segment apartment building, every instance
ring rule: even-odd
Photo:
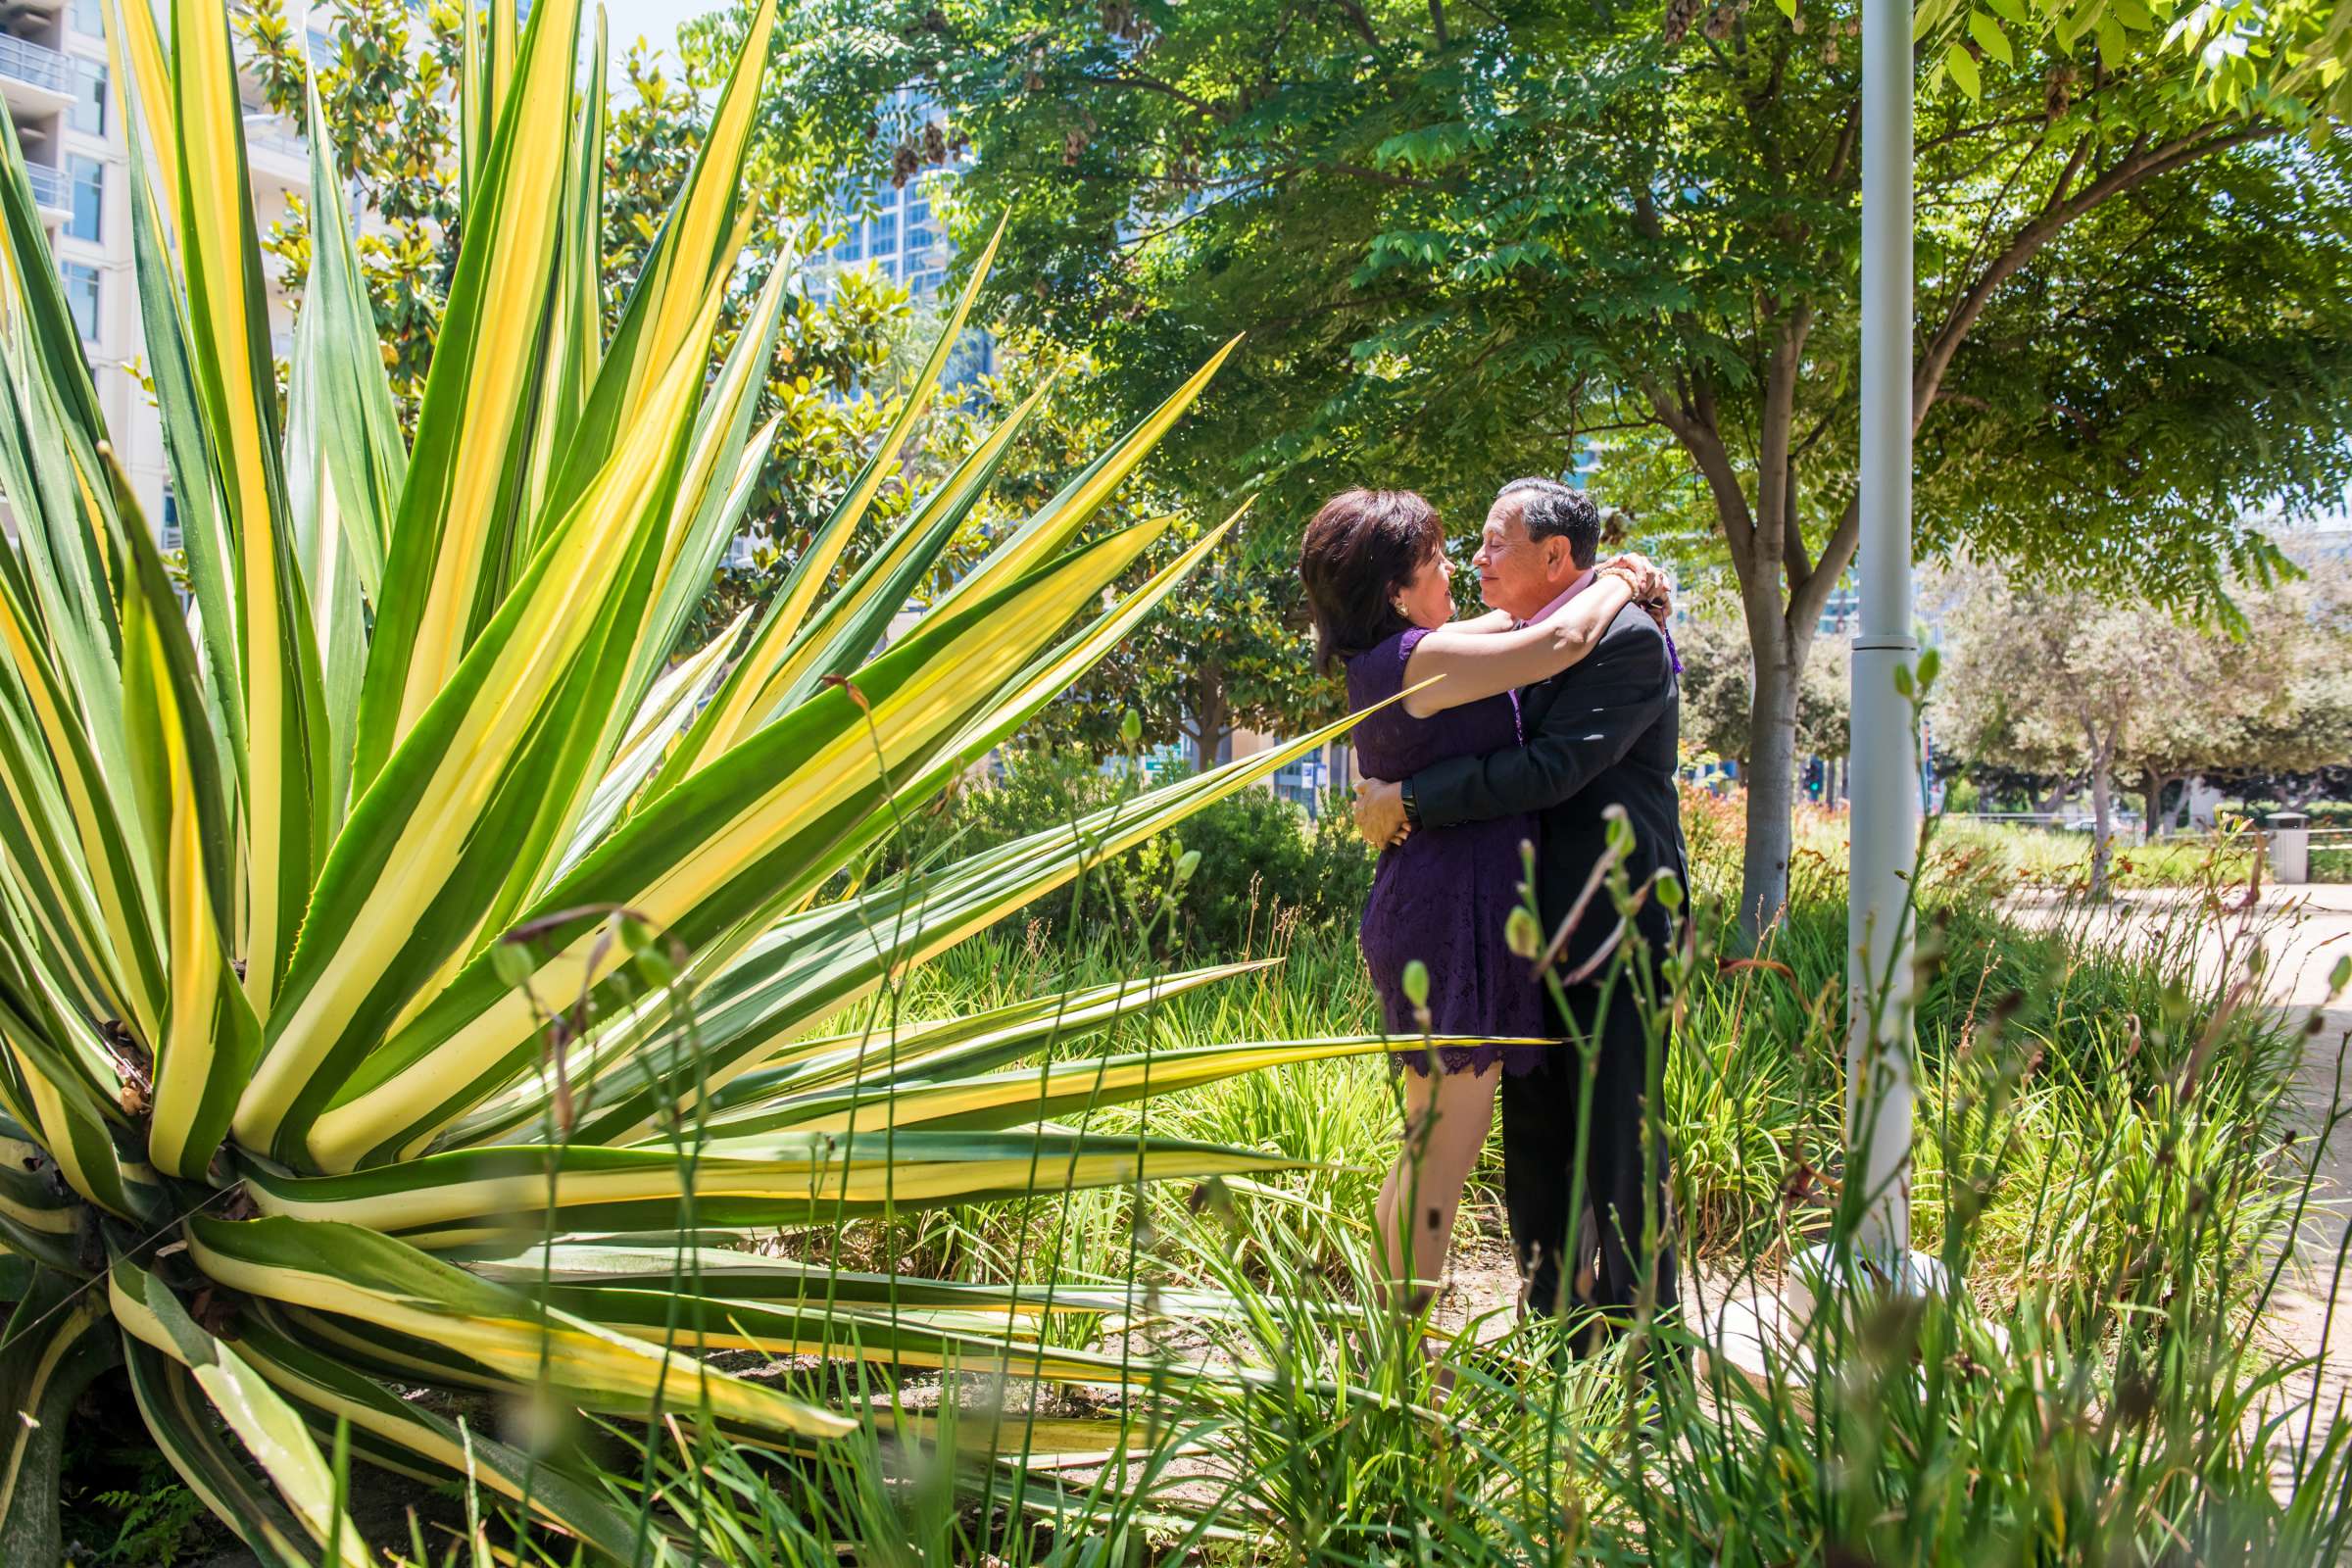
[[[13,120],[70,309],[80,332],[110,437],[146,514],[171,549],[178,545],[160,420],[140,378],[144,350],[133,258],[127,142],[109,75],[100,0],[12,0],[0,9],[0,96]],[[287,194],[307,191],[310,181],[309,148],[290,123],[267,112],[256,87],[248,91],[247,140],[256,220],[266,226],[285,214]],[[270,304],[272,348],[282,357],[291,343],[290,302],[272,285]],[[324,52],[322,12],[311,39],[314,58]]]
[[[834,243],[805,260],[801,274],[811,298],[821,304],[830,300],[834,279],[845,270],[866,267],[905,286],[917,312],[943,310],[953,303],[940,298],[956,249],[934,211],[934,204],[956,178],[960,161],[952,157],[945,165],[925,168],[899,181],[884,176],[845,188],[820,217]],[[984,329],[971,328],[960,339],[943,375],[943,385],[952,388],[994,369],[994,341]],[[927,101],[904,91],[885,101],[878,111],[885,124],[923,117]]]

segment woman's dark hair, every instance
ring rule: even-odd
[[[1328,671],[1343,660],[1367,651],[1410,624],[1395,607],[1394,598],[1443,548],[1444,533],[1433,506],[1412,491],[1378,491],[1355,488],[1339,493],[1325,503],[1306,526],[1298,565],[1315,632],[1317,668]]]

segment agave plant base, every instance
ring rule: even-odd
[[[60,1480],[70,1427],[76,1408],[95,1380],[121,1364],[120,1341],[104,1324],[102,1312],[86,1309],[80,1333],[41,1334],[42,1316],[72,1317],[78,1309],[64,1294],[59,1277],[51,1275],[46,1291],[22,1298],[1,1334],[10,1345],[10,1355],[0,1358],[0,1408],[15,1413],[5,1464],[11,1480],[8,1511],[0,1516],[0,1562],[34,1564],[66,1561],[60,1512]],[[36,1343],[43,1348],[39,1354],[27,1353]]]

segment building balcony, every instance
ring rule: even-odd
[[[69,179],[61,169],[27,162],[25,169],[32,194],[38,207],[61,214],[71,213],[72,197]]]
[[[0,75],[62,94],[71,93],[71,66],[66,56],[55,50],[14,35],[0,34]]]
[[[308,190],[311,172],[310,149],[307,139],[293,132],[283,120],[275,116],[255,114],[245,118],[244,130],[249,170],[256,180],[289,190]]]
[[[282,128],[275,117],[266,118],[248,118],[245,122],[245,134],[249,150],[262,149],[308,161],[310,154],[307,138]]]

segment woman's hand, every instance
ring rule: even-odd
[[[1355,786],[1354,819],[1358,830],[1369,846],[1378,851],[1401,844],[1412,830],[1403,808],[1401,786],[1396,782],[1364,777]]]
[[[1663,629],[1672,616],[1673,582],[1663,571],[1645,558],[1636,554],[1624,554],[1613,559],[1598,568],[1600,572],[1619,577],[1628,583],[1633,602],[1644,609]]]
[[[1598,568],[1599,573],[1620,576],[1627,582],[1633,598],[1638,603],[1671,593],[1671,581],[1659,567],[1642,555],[1627,553],[1613,558]]]

